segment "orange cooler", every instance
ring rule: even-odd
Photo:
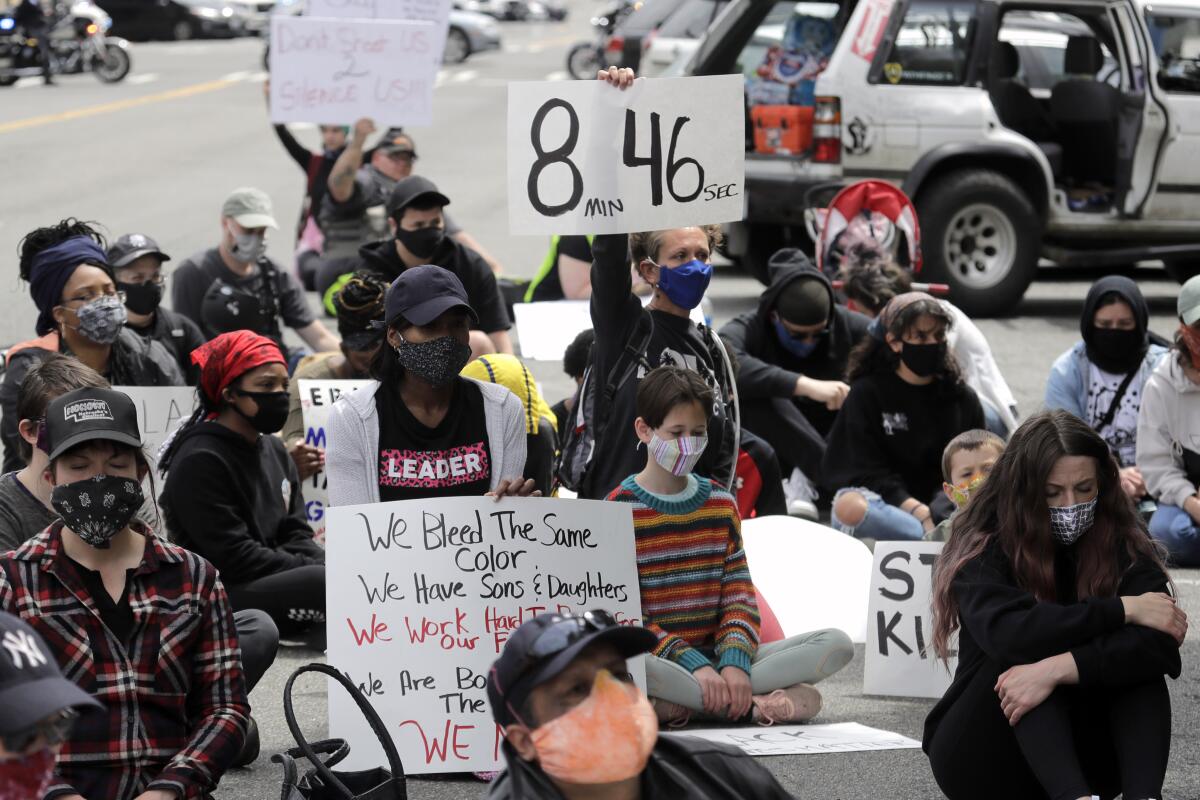
[[[780,105],[764,105],[751,108],[751,118],[754,129],[755,152],[767,154],[798,154],[810,148],[812,143],[814,107],[810,106]]]

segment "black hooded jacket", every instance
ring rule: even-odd
[[[215,422],[201,422],[184,428],[170,467],[162,497],[167,527],[174,542],[208,560],[218,569],[225,584],[234,586],[297,567],[324,563],[324,550],[315,541],[307,519],[297,470],[280,437],[261,434],[253,444],[239,434]]]
[[[800,375],[817,380],[843,380],[850,351],[866,334],[871,319],[837,304],[832,285],[827,277],[813,266],[800,250],[786,249],[776,253],[769,263],[771,283],[762,294],[757,311],[738,316],[723,327],[719,333],[735,352],[739,363],[738,388],[742,399],[792,398]],[[780,294],[785,287],[802,278],[819,280],[827,289],[833,311],[829,334],[821,339],[815,350],[806,358],[798,358],[779,343],[771,316]],[[822,434],[828,434],[836,414],[823,405],[804,398],[798,398],[805,415]]]
[[[427,262],[455,273],[462,282],[471,306],[479,318],[479,329],[487,333],[493,333],[510,329],[511,325],[503,298],[491,269],[479,254],[446,235]],[[361,262],[358,268],[378,275],[390,283],[407,269],[396,250],[394,239],[385,239],[362,246],[358,251]]]
[[[1085,344],[1088,359],[1107,372],[1115,374],[1126,374],[1140,367],[1151,342],[1171,346],[1168,342],[1148,331],[1149,313],[1148,305],[1134,281],[1118,274],[1102,278],[1094,283],[1086,296],[1080,320],[1081,335]],[[1093,319],[1102,298],[1111,294],[1117,294],[1132,310],[1136,323],[1136,329],[1141,335],[1141,345],[1137,351],[1129,353],[1127,358],[1115,360],[1098,351],[1095,338],[1096,334]]]
[[[772,774],[744,751],[690,736],[666,735],[659,737],[648,762],[640,777],[640,793],[643,798],[686,798],[692,800],[789,800],[794,796],[781,787]],[[506,742],[503,748],[509,768],[492,783],[487,800],[562,800],[563,796],[537,764],[522,760]]]

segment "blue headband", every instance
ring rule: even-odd
[[[34,256],[30,272],[30,294],[39,312],[36,330],[39,337],[56,329],[57,325],[53,317],[53,309],[61,304],[64,287],[75,270],[82,264],[92,264],[106,269],[107,259],[105,252],[92,238],[85,236],[76,236],[45,249]]]

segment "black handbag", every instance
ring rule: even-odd
[[[280,800],[407,800],[405,771],[392,739],[375,710],[354,684],[339,671],[325,664],[313,663],[297,669],[288,680],[284,690],[284,713],[289,728],[298,746],[272,757],[273,762],[281,764],[285,770]],[[293,708],[292,691],[295,680],[304,672],[319,672],[335,680],[349,692],[367,720],[386,754],[388,766],[359,771],[336,771],[331,769],[347,757],[350,751],[349,744],[344,739],[328,739],[310,743],[305,737],[296,719]],[[314,766],[301,775],[298,766],[299,759],[306,759]]]

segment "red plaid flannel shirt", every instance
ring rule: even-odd
[[[203,558],[159,539],[147,530],[144,560],[129,579],[129,598],[136,625],[126,646],[105,627],[74,563],[63,553],[60,521],[0,560],[0,608],[23,618],[43,636],[58,659],[65,676],[93,695],[106,709],[83,713],[58,759],[55,782],[45,799],[80,793],[89,800],[131,800],[148,789],[174,790],[181,798],[197,798],[213,789],[244,743],[249,712],[237,636],[228,599],[214,567]]]

